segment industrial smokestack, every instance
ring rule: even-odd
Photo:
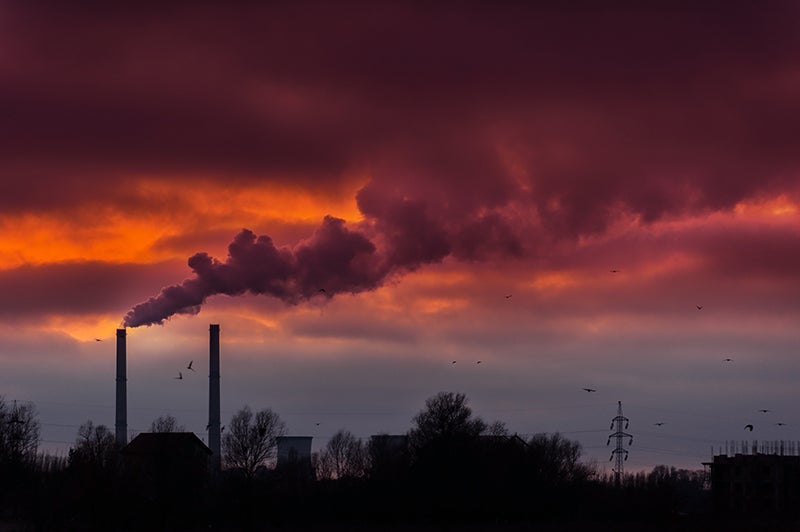
[[[126,362],[126,329],[116,329],[116,404],[115,439],[118,446],[122,447],[127,444],[127,425]]]
[[[221,450],[220,395],[220,359],[219,324],[210,324],[209,351],[209,367],[210,371],[209,380],[209,410],[208,433],[209,448],[212,452],[211,461],[212,471],[217,472],[221,470]]]

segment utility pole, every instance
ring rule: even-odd
[[[628,446],[632,445],[633,435],[623,432],[623,422],[626,430],[629,424],[629,419],[623,416],[622,406],[621,401],[618,401],[618,407],[617,416],[612,419],[610,430],[616,430],[608,438],[607,445],[609,445],[612,438],[616,438],[616,447],[612,452],[610,460],[615,460],[615,465],[613,469],[615,476],[615,485],[619,487],[623,478],[624,468],[623,462],[628,459],[628,452],[624,447],[623,439],[627,437],[629,440]]]

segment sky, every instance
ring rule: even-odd
[[[208,324],[221,324],[222,424],[244,405],[276,410],[292,435],[314,436],[315,450],[340,428],[361,436],[406,432],[427,398],[441,391],[465,392],[476,415],[523,435],[559,432],[583,445],[586,460],[609,472],[608,430],[620,400],[634,438],[626,468],[637,471],[661,464],[697,469],[730,440],[800,440],[797,398],[800,301],[800,32],[797,2],[403,2],[81,3],[2,1],[0,5],[0,391],[7,401],[33,402],[39,412],[43,449],[64,453],[86,420],[114,428],[115,329],[128,327],[128,424],[131,437],[165,413],[205,439],[207,422]]]

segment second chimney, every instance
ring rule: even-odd
[[[126,329],[116,329],[116,405],[115,438],[116,444],[121,448],[127,444],[127,425],[126,362]]]
[[[213,472],[219,472],[221,469],[221,438],[220,405],[220,355],[219,324],[210,324],[209,351],[209,406],[208,437],[209,447],[212,452],[211,461],[211,468]]]

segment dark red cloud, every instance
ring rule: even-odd
[[[56,263],[36,266],[28,265],[6,270],[0,270],[0,292],[4,295],[0,300],[0,313],[6,321],[24,320],[30,321],[32,317],[100,313],[115,313],[129,305],[130,301],[142,298],[152,291],[152,286],[165,283],[180,272],[179,265],[174,263],[161,263],[148,265],[130,264],[114,264],[97,261],[90,262]]]
[[[250,5],[226,7],[210,4],[122,7],[87,4],[80,7],[14,2],[5,4],[2,30],[7,42],[0,64],[0,108],[6,125],[0,135],[3,182],[31,184],[3,190],[3,208],[35,208],[78,201],[86,185],[107,182],[109,177],[153,172],[184,176],[225,174],[226,179],[290,179],[332,187],[349,168],[371,169],[380,188],[396,186],[398,164],[405,168],[398,194],[421,201],[450,202],[450,214],[472,216],[480,209],[522,199],[539,212],[549,230],[570,235],[601,231],[619,206],[641,214],[645,221],[688,210],[725,208],[765,186],[781,186],[781,176],[798,165],[795,149],[797,104],[790,91],[775,91],[798,53],[797,4],[777,1],[767,8],[747,2],[694,3],[575,3],[419,5],[380,3]],[[523,189],[497,151],[510,146],[531,187]],[[48,200],[25,189],[52,185],[64,193]]]

